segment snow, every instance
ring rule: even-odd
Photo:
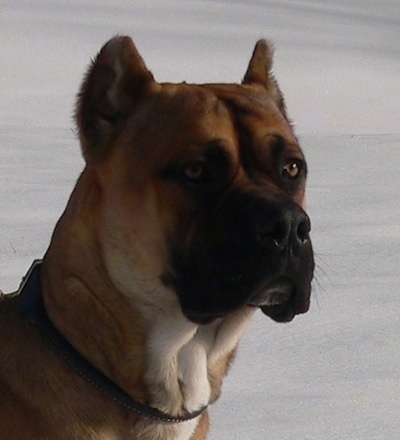
[[[352,0],[264,0],[238,1],[162,0],[94,0],[85,3],[75,0],[1,0],[0,37],[2,44],[0,83],[0,287],[5,291],[14,290],[33,259],[43,256],[55,225],[83,165],[71,117],[76,93],[89,60],[113,34],[131,34],[150,69],[159,81],[241,81],[256,39],[265,37],[276,43],[275,70],[309,163],[308,197],[317,265],[313,304],[309,313],[281,326],[258,314],[243,340],[219,402],[211,408],[212,427],[210,439],[328,440],[391,440],[399,437],[400,413],[399,287],[400,225],[400,169],[398,159],[400,140],[400,1]]]

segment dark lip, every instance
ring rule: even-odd
[[[295,290],[296,290],[294,281],[290,278],[285,276],[281,276],[267,283],[262,287],[257,290],[255,294],[253,294],[248,302],[249,306],[264,307],[264,306],[273,308],[280,307],[289,302],[295,295]]]
[[[306,313],[309,309],[310,303],[310,299],[307,293],[308,288],[303,288],[297,284],[293,278],[285,275],[271,280],[262,287],[256,290],[256,293],[252,295],[248,301],[242,304],[247,306],[260,308],[262,312],[276,322],[283,323],[292,321],[296,315]],[[181,309],[188,320],[200,325],[208,324],[219,318],[226,316],[229,312],[221,310],[205,310],[184,306]]]
[[[268,316],[272,319],[277,322],[289,322],[293,320],[296,314],[292,305],[292,301],[290,300],[280,305],[274,306],[262,306],[260,307],[263,313]]]
[[[279,305],[275,306],[262,306],[260,307],[263,313],[268,316],[272,319],[277,322],[289,322],[293,320],[296,315],[302,314],[306,313],[309,309],[310,305],[310,301],[309,297],[306,299],[301,299],[297,293],[294,293],[291,298],[287,301]]]
[[[295,282],[289,277],[285,276],[281,276],[267,283],[261,288],[257,289],[256,293],[251,296],[246,305],[252,307],[259,307],[265,315],[278,322],[289,322],[296,316],[296,291]],[[183,311],[186,317],[191,321],[197,324],[208,324],[216,319],[224,317],[228,313],[216,310],[208,311],[187,307],[183,307]]]
[[[254,295],[250,298],[249,306],[259,307],[263,313],[272,319],[277,322],[289,322],[293,320],[296,315],[308,312],[310,303],[307,295],[305,296],[300,293],[299,289],[294,280],[288,277],[280,277],[275,280],[267,284]]]

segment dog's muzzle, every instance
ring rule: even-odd
[[[311,244],[309,235],[311,228],[309,217],[302,209],[292,205],[285,205],[272,211],[272,215],[258,222],[255,226],[258,241],[272,253],[276,254],[277,259],[282,258],[282,253],[287,259],[287,270],[270,281],[254,293],[250,298],[248,305],[258,307],[267,315],[279,322],[286,322],[292,320],[295,315],[309,311],[309,297],[310,291],[301,279],[301,274],[298,274],[295,267],[297,256],[303,254],[303,248],[307,248]]]
[[[178,248],[174,255],[174,274],[169,276],[168,280],[173,286],[178,294],[183,312],[192,321],[199,323],[206,323],[246,305],[260,308],[267,315],[279,322],[291,321],[295,315],[308,311],[314,265],[311,242],[309,234],[311,229],[309,217],[300,206],[285,197],[268,198],[262,195],[242,192],[236,192],[214,211],[213,215],[198,223],[194,237],[186,249]]]

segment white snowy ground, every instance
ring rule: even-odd
[[[13,291],[32,260],[44,255],[54,223],[61,213],[82,166],[71,117],[73,104],[85,67],[104,42],[116,33],[131,35],[156,78],[162,81],[240,81],[256,40],[264,36],[274,41],[277,48],[275,70],[309,162],[310,173],[308,197],[318,269],[311,312],[286,325],[277,325],[259,313],[242,342],[237,359],[225,383],[223,397],[211,408],[212,426],[210,439],[251,440],[394,440],[400,438],[400,202],[400,2],[396,0],[273,0],[269,1],[131,0],[98,0],[83,2],[75,0],[0,0],[0,289]]]

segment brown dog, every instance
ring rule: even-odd
[[[306,164],[286,114],[282,95],[271,73],[272,50],[264,40],[258,42],[242,84],[156,84],[129,37],[116,37],[103,47],[83,82],[76,113],[86,165],[54,234],[42,264],[26,277],[19,295],[3,299],[0,306],[0,440],[52,440],[205,439],[208,429],[207,405],[215,401],[239,340],[257,307],[278,322],[287,321],[308,310],[313,266],[309,219],[304,211]]]

